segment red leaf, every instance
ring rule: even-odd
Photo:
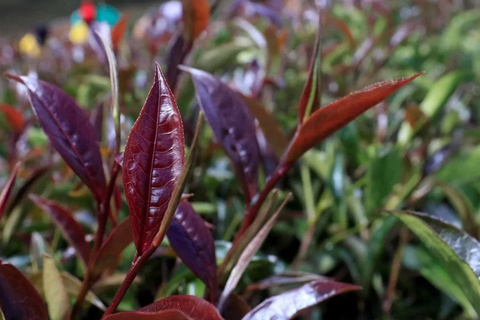
[[[75,220],[70,212],[56,203],[32,194],[28,196],[36,205],[44,211],[49,214],[55,224],[62,232],[65,238],[72,247],[74,247],[78,255],[86,266],[90,253],[90,248],[85,239],[85,234],[80,224]]]
[[[10,195],[20,167],[20,163],[17,163],[14,168],[12,173],[5,186],[0,195],[0,220],[2,216],[7,204]]]
[[[109,268],[115,268],[118,262],[118,257],[127,246],[131,243],[133,239],[133,235],[131,222],[131,218],[129,217],[125,219],[112,230],[99,251],[95,265],[94,272],[95,275],[98,275],[105,270]]]
[[[128,14],[123,14],[125,15],[122,15],[118,22],[112,27],[111,34],[112,47],[114,51],[117,51],[120,44],[124,37],[126,30],[128,19]]]
[[[159,312],[155,313],[141,312],[122,312],[106,317],[105,320],[160,320],[158,319],[165,320],[195,320],[186,315],[182,312],[177,310],[166,310]]]
[[[192,42],[205,30],[208,25],[209,20],[210,16],[210,6],[208,0],[182,0],[183,15],[182,15],[184,26],[184,33],[188,41]]]
[[[167,233],[167,236],[171,246],[186,266],[208,286],[212,296],[216,298],[217,284],[217,267],[216,262],[214,241],[210,231],[205,225],[205,221],[201,218],[188,201],[182,201],[178,207]]]
[[[291,319],[297,315],[300,311],[313,306],[334,296],[351,291],[360,290],[361,288],[355,285],[342,283],[329,280],[317,280],[304,285],[298,288],[270,298],[263,302],[246,315],[242,320],[284,320]]]
[[[316,145],[345,125],[367,110],[383,100],[396,91],[410,82],[423,73],[419,73],[409,77],[387,82],[378,83],[368,87],[360,91],[352,93],[345,97],[331,103],[314,112],[300,127],[290,145],[285,157],[286,162],[290,164],[294,162],[308,150]]]
[[[233,163],[235,171],[248,201],[248,203],[255,194],[258,186],[259,148],[256,136],[256,131],[255,120],[249,109],[239,94],[207,72],[191,68],[182,67],[191,74],[195,86],[197,99],[218,141],[220,141],[227,155]]]
[[[25,320],[48,320],[48,317],[46,305],[40,295],[28,279],[16,268],[12,265],[7,263],[0,262],[0,307],[6,319]]]
[[[53,146],[60,154],[66,162],[86,185],[90,188],[97,201],[102,201],[106,188],[106,184],[101,157],[98,146],[95,140],[95,131],[84,111],[78,106],[74,100],[59,88],[46,82],[30,77],[8,75],[10,78],[23,84],[27,87],[30,102],[35,113],[43,129]]]
[[[154,83],[137,120],[134,125],[128,138],[124,154],[123,167],[123,181],[126,197],[132,220],[134,235],[134,240],[139,256],[143,253],[151,243],[158,230],[176,183],[182,171],[185,159],[184,154],[184,140],[181,116],[173,96],[160,69],[157,64]]]
[[[179,295],[175,296],[172,296],[155,302],[147,306],[140,309],[139,311],[144,312],[158,312],[168,310],[178,310],[184,313],[188,316],[192,318],[192,320],[223,320],[214,306],[208,302],[200,298],[194,296],[184,295]]]
[[[22,115],[18,110],[11,106],[6,104],[0,104],[0,109],[5,115],[7,119],[9,124],[13,129],[16,133],[21,133],[24,127],[25,123],[25,121]]]

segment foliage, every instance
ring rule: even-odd
[[[301,0],[237,1],[169,1],[139,17],[86,1],[74,15],[76,23],[51,22],[47,28],[17,40],[0,39],[0,71],[7,73],[0,81],[0,265],[0,314],[6,319],[385,319],[478,319],[480,314],[479,225],[480,200],[478,132],[479,98],[478,27],[480,12],[473,1],[305,1]]]

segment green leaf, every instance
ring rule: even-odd
[[[472,305],[465,295],[462,290],[457,284],[451,274],[441,265],[437,263],[435,258],[429,251],[422,247],[407,246],[405,249],[404,258],[404,265],[408,268],[416,270],[432,284],[462,306],[465,311],[470,318],[476,318],[476,313]]]
[[[403,169],[402,157],[398,148],[381,148],[372,161],[368,173],[369,182],[367,188],[367,199],[368,207],[371,209],[381,206],[384,202],[386,197],[390,194],[394,187],[400,180]]]
[[[463,231],[437,218],[420,213],[401,211],[391,212],[402,221],[423,243],[427,249],[435,258],[437,263],[441,265],[452,277],[455,281],[458,287],[462,289],[463,293],[471,303],[476,312],[480,315],[480,284],[479,280],[480,272],[480,243]]]
[[[477,148],[472,149],[453,158],[447,163],[438,171],[436,175],[437,179],[445,182],[453,186],[459,186],[469,182],[473,182],[477,180],[480,176],[480,172],[478,169],[478,165],[480,162],[480,147],[475,147]]]
[[[432,118],[436,116],[452,95],[458,86],[466,77],[466,73],[457,71],[455,71],[445,75],[435,82],[429,90],[425,98],[420,105],[420,108],[424,113],[427,117]]]
[[[60,320],[69,319],[70,313],[71,312],[69,299],[67,291],[63,282],[62,276],[57,268],[53,259],[49,255],[44,255],[43,266],[43,287],[48,308],[49,317],[53,320]]]

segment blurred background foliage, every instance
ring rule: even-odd
[[[404,77],[423,70],[425,74],[306,154],[281,183],[282,190],[292,190],[294,194],[259,254],[248,268],[237,292],[253,305],[304,277],[318,274],[361,285],[364,289],[358,293],[337,297],[301,315],[299,319],[471,319],[478,317],[455,280],[455,273],[438,263],[437,258],[396,218],[384,210],[406,209],[424,212],[447,220],[477,239],[480,235],[480,154],[479,143],[480,89],[480,8],[477,1],[443,0],[380,1],[272,0],[247,2],[222,0],[214,11],[207,31],[198,39],[184,64],[211,72],[244,94],[255,98],[267,113],[259,121],[271,146],[278,149],[296,126],[298,100],[307,75],[319,18],[318,7],[322,7],[321,48],[321,76],[322,105],[374,82]],[[81,277],[81,267],[72,257],[72,251],[47,216],[28,200],[27,193],[35,193],[57,201],[69,208],[90,234],[95,228],[91,196],[48,144],[19,88],[2,77],[0,83],[0,185],[4,185],[15,163],[19,160],[23,162],[13,199],[1,222],[0,256],[33,276],[39,271],[42,253],[48,252],[71,274]],[[20,27],[0,39],[0,72],[32,73],[63,88],[94,116],[111,101],[108,68],[89,45],[73,45],[68,38],[69,19],[42,20],[51,31],[38,56],[20,52],[17,30],[33,30],[33,25],[24,17]],[[151,1],[154,12],[132,8],[125,39],[118,48],[118,55],[123,135],[125,139],[149,89],[155,60],[166,68],[178,20],[160,31],[152,29],[160,2]],[[244,215],[243,197],[228,160],[206,125],[202,133],[200,155],[187,191],[194,194],[192,204],[205,219],[212,223],[218,260],[222,259]],[[142,271],[140,279],[120,305],[120,309],[135,309],[158,298],[177,293],[203,296],[204,286],[185,266],[176,262],[174,255],[166,243]],[[190,141],[198,109],[191,80],[182,74],[175,94],[185,122],[186,142]],[[94,291],[100,298],[112,296],[133,257],[133,244],[125,251],[117,273],[95,285]],[[0,3],[3,30],[21,15],[12,9],[17,3]],[[112,138],[107,135],[101,138],[103,154],[108,159]],[[274,151],[265,160],[264,177],[277,160]],[[23,1],[27,7],[42,6],[55,7],[43,1]],[[279,124],[276,128],[261,125],[273,117]],[[123,198],[119,216],[127,216],[127,206]],[[270,283],[258,282],[274,274],[285,276],[272,279]],[[91,316],[100,314],[97,308],[90,307]],[[152,19],[144,26],[140,26],[141,19]]]

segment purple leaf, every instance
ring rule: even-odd
[[[167,236],[171,246],[187,267],[205,283],[208,287],[212,296],[216,298],[217,284],[217,267],[216,262],[214,241],[210,231],[206,226],[204,220],[195,211],[191,204],[186,201],[182,201],[177,208],[176,212],[167,233]]]
[[[14,168],[12,173],[5,186],[0,195],[0,219],[1,219],[10,195],[20,167],[20,163],[17,163]]]
[[[270,298],[263,302],[246,315],[242,320],[286,320],[291,319],[296,316],[299,312],[307,308],[311,307],[332,297],[350,291],[360,290],[360,287],[354,285],[337,282],[325,279],[311,282],[298,288]]]
[[[208,302],[200,298],[194,296],[184,295],[176,295],[178,296],[173,296],[163,299],[157,301],[147,306],[140,309],[139,312],[158,312],[168,310],[178,310],[184,313],[188,316],[195,320],[223,320],[214,306]]]
[[[44,211],[49,214],[55,224],[62,232],[62,233],[70,245],[75,248],[78,255],[82,260],[85,265],[88,263],[90,252],[90,248],[85,239],[85,234],[80,224],[75,220],[70,212],[56,203],[37,196],[30,193],[29,197],[36,205]]]
[[[134,234],[134,240],[139,256],[143,253],[150,245],[158,230],[166,210],[176,183],[182,171],[185,159],[184,152],[184,140],[181,116],[172,94],[158,65],[156,67],[154,83],[137,120],[134,125],[128,138],[124,154],[123,167],[123,183],[127,201],[130,212]]]
[[[84,111],[78,106],[74,100],[59,88],[46,82],[31,77],[7,75],[12,79],[25,85],[27,89],[30,102],[35,113],[43,129],[53,146],[60,154],[66,162],[85,184],[89,187],[97,201],[102,200],[106,190],[106,183],[103,169],[102,160],[95,138],[95,131]]]
[[[259,159],[259,148],[256,136],[256,131],[255,120],[249,109],[239,94],[208,73],[197,69],[182,67],[191,74],[195,86],[197,99],[218,141],[220,141],[227,155],[233,162],[236,174],[245,193],[247,200],[250,201],[255,194],[257,190]]]
[[[47,308],[42,298],[31,283],[20,271],[10,264],[4,263],[0,259],[0,307],[6,319],[25,320],[48,320]]]

